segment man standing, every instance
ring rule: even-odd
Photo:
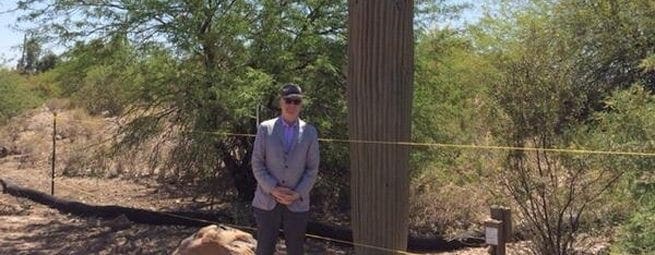
[[[319,161],[319,154],[318,135],[316,129],[298,118],[302,108],[303,94],[301,88],[294,84],[285,84],[280,91],[280,102],[281,113],[279,117],[262,122],[257,131],[252,157],[252,165],[253,173],[258,184],[252,204],[258,228],[256,255],[270,255],[274,253],[279,229],[282,224],[288,255],[294,255],[303,254],[303,249],[306,227],[309,216],[310,194],[318,173]]]

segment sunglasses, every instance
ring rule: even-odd
[[[290,104],[299,105],[303,102],[302,101],[301,99],[292,99],[286,98],[288,99],[284,99],[284,101],[286,104]]]

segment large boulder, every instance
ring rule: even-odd
[[[235,229],[223,226],[211,225],[199,229],[200,230],[182,241],[178,247],[173,253],[173,255],[254,255],[255,253],[256,241],[251,234]]]

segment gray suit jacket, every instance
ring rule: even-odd
[[[288,206],[289,210],[296,212],[304,212],[309,211],[310,199],[310,192],[317,177],[319,164],[319,148],[317,131],[313,126],[298,119],[298,135],[293,138],[291,150],[286,155],[283,148],[284,130],[282,119],[278,117],[261,123],[257,132],[252,157],[252,170],[258,184],[252,204],[254,207],[265,210],[272,210],[277,203],[271,193],[272,189],[277,186],[282,186],[292,189],[300,194],[300,198]]]

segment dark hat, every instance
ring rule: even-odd
[[[288,83],[284,85],[283,85],[281,89],[280,94],[282,98],[298,98],[298,97],[302,98],[303,96],[301,88],[297,85],[292,83]]]

